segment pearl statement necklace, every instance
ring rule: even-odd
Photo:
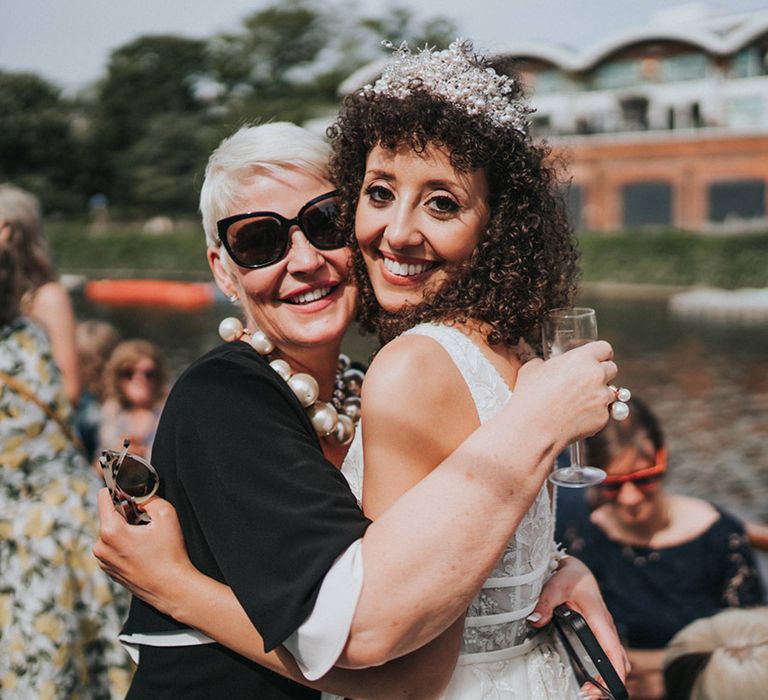
[[[361,401],[360,396],[364,373],[351,367],[350,359],[344,354],[339,355],[335,384],[332,400],[328,403],[319,400],[319,384],[313,376],[307,373],[294,373],[286,360],[279,359],[269,360],[268,355],[276,349],[274,344],[260,328],[249,332],[240,320],[234,317],[228,317],[221,322],[218,329],[220,337],[226,342],[233,342],[247,336],[249,344],[261,355],[266,357],[270,366],[288,385],[305,409],[314,428],[319,437],[329,439],[340,445],[350,444],[354,436],[356,424],[360,420],[361,410]]]

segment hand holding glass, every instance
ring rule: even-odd
[[[558,355],[597,339],[597,327],[595,310],[590,308],[563,308],[550,311],[545,318],[542,328],[543,348],[545,359]],[[601,469],[583,464],[584,445],[580,440],[570,445],[571,466],[561,469],[555,469],[549,477],[550,481],[559,486],[580,488],[596,484],[605,479],[606,473]]]

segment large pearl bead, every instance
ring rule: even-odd
[[[218,332],[221,338],[226,342],[231,342],[239,339],[243,334],[244,328],[242,323],[237,317],[227,317],[221,321],[218,328]]]
[[[274,344],[266,335],[262,330],[256,330],[251,334],[250,343],[255,350],[261,355],[266,355],[272,352],[275,348]]]
[[[279,359],[275,359],[269,363],[271,368],[285,381],[287,382],[291,376],[291,369],[289,364],[285,360]]]
[[[631,399],[631,394],[630,390],[624,387],[619,387],[617,391],[617,400],[621,402],[625,402],[625,403]]]
[[[331,434],[336,442],[341,445],[345,445],[351,442],[354,436],[355,430],[355,424],[347,415],[339,414],[337,423]]]
[[[343,401],[342,408],[343,413],[355,422],[360,419],[361,411],[361,399],[355,395],[351,397],[348,397]]]
[[[338,414],[333,406],[319,400],[307,409],[308,415],[317,434],[322,437],[329,435],[334,429],[338,419]]]
[[[338,367],[343,371],[349,369],[351,365],[351,361],[348,355],[341,353],[338,357]]]
[[[342,376],[347,390],[351,395],[360,396],[362,388],[362,384],[364,379],[364,374],[362,371],[355,369],[347,369]]]
[[[306,373],[296,373],[288,378],[288,384],[291,389],[305,408],[311,406],[317,399],[319,395],[319,386],[314,377]]]
[[[621,401],[615,401],[611,406],[611,415],[614,420],[618,421],[622,421],[626,419],[629,415],[630,411],[629,406],[625,403]]]

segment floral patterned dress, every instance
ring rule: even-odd
[[[125,607],[115,597],[117,588],[100,569],[90,551],[97,534],[95,503],[99,482],[56,420],[49,418],[42,408],[15,389],[0,376],[0,696],[5,700],[124,697],[131,673],[130,662],[116,639]],[[65,421],[71,422],[71,410],[64,394],[60,375],[51,355],[48,338],[37,326],[22,318],[0,328],[0,371],[22,385]]]

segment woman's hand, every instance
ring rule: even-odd
[[[630,697],[634,700],[662,700],[665,696],[665,690],[663,674],[663,662],[666,651],[665,649],[629,649],[628,653],[632,666],[632,670],[628,677],[626,685]]]
[[[151,516],[151,523],[139,526],[129,525],[113,506],[108,490],[104,488],[98,493],[98,504],[100,523],[100,536],[93,548],[93,553],[99,561],[100,567],[113,579],[130,590],[135,595],[166,614],[173,615],[174,603],[173,598],[179,582],[183,577],[198,573],[189,559],[175,509],[170,503],[160,498],[155,498],[141,507]]]
[[[620,641],[612,618],[605,605],[596,580],[586,565],[575,557],[569,556],[562,559],[557,571],[544,586],[537,605],[529,619],[530,624],[537,629],[551,622],[554,607],[565,603],[584,617],[620,677],[625,680],[631,668],[627,654]],[[587,683],[582,690],[591,694],[597,688]],[[540,616],[535,622],[530,618],[534,617]],[[598,692],[594,697],[603,697]]]
[[[609,417],[608,405],[615,400],[615,394],[608,386],[619,371],[613,360],[613,349],[606,341],[594,341],[545,361],[534,359],[524,364],[518,372],[515,393],[522,393],[529,413],[537,417],[541,429],[549,431],[556,445],[561,449],[571,442],[592,435],[604,427]]]

